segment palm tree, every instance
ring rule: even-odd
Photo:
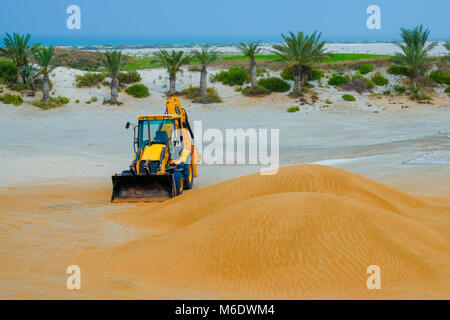
[[[180,70],[182,65],[188,64],[191,58],[190,55],[182,51],[178,51],[172,50],[170,53],[166,50],[163,49],[158,52],[154,54],[158,62],[162,64],[167,70],[169,74],[170,88],[169,94],[173,97],[176,93],[176,73]]]
[[[298,32],[296,37],[293,32],[289,32],[290,36],[288,37],[282,34],[285,43],[273,45],[274,51],[281,59],[289,63],[293,69],[294,83],[293,96],[301,96],[301,86],[304,79],[304,75],[307,75],[310,71],[313,63],[322,60],[325,56],[324,50],[325,41],[320,41],[321,34],[315,31],[310,35],[306,35],[302,32]]]
[[[24,83],[23,73],[22,68],[27,65],[28,57],[30,53],[30,49],[28,45],[29,39],[30,41],[31,34],[21,35],[14,32],[12,36],[7,32],[2,44],[5,46],[0,48],[0,52],[4,55],[8,57],[16,64],[17,68],[17,83],[22,84]]]
[[[103,57],[102,55],[103,62],[107,69],[111,78],[111,97],[108,102],[111,104],[119,104],[118,97],[119,74],[124,62],[121,50],[112,50],[110,51],[105,51]]]
[[[39,72],[43,75],[43,95],[42,102],[50,102],[49,89],[49,74],[57,65],[58,56],[55,56],[54,51],[54,45],[47,48],[43,47],[38,47],[33,50],[33,55],[39,68]]]
[[[200,96],[202,96],[206,94],[207,84],[207,66],[211,63],[219,59],[219,55],[217,51],[212,49],[209,49],[209,47],[206,43],[206,45],[202,46],[201,51],[197,51],[194,53],[194,57],[198,59],[200,64],[202,65],[202,67],[200,75]]]
[[[257,71],[256,66],[255,57],[261,50],[260,45],[260,41],[256,41],[258,42],[243,43],[243,42],[239,44],[238,48],[242,53],[245,57],[246,56],[250,58],[250,75],[251,85],[252,87],[256,86],[257,83],[256,78]]]
[[[402,52],[396,54],[395,59],[394,57],[395,62],[406,65],[409,69],[409,75],[412,86],[415,86],[415,80],[424,74],[424,73],[428,67],[429,57],[428,58],[430,52],[437,44],[435,41],[427,45],[426,43],[430,33],[428,29],[423,30],[423,26],[421,25],[411,29],[401,28],[401,36],[404,43],[397,43]]]

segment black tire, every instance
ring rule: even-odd
[[[184,187],[184,179],[182,173],[178,172],[175,172],[174,175],[175,182],[176,188],[176,195],[180,195],[183,193]]]
[[[194,180],[192,168],[192,164],[185,164],[185,168],[183,172],[184,180],[184,189],[187,190],[192,189],[194,184]]]

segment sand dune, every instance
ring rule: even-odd
[[[449,298],[449,204],[442,202],[435,206],[431,200],[418,199],[360,176],[339,169],[316,165],[302,165],[282,168],[276,176],[251,175],[190,192],[161,204],[152,205],[141,204],[120,214],[120,221],[137,225],[147,230],[140,239],[95,253],[85,260],[107,274],[118,275],[144,283],[146,288],[158,296],[168,298],[443,298]],[[382,275],[382,290],[368,290],[366,268],[370,265],[379,265]]]

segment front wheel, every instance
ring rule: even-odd
[[[177,194],[175,195],[180,195],[183,193],[184,187],[183,175],[179,172],[175,172],[174,175],[175,182]]]

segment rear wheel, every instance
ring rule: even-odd
[[[184,189],[188,190],[193,188],[194,181],[193,178],[193,165],[191,164],[186,164],[183,172],[184,178]]]
[[[177,191],[177,195],[179,195],[183,193],[184,187],[183,175],[179,172],[175,172],[174,175],[175,182]]]

